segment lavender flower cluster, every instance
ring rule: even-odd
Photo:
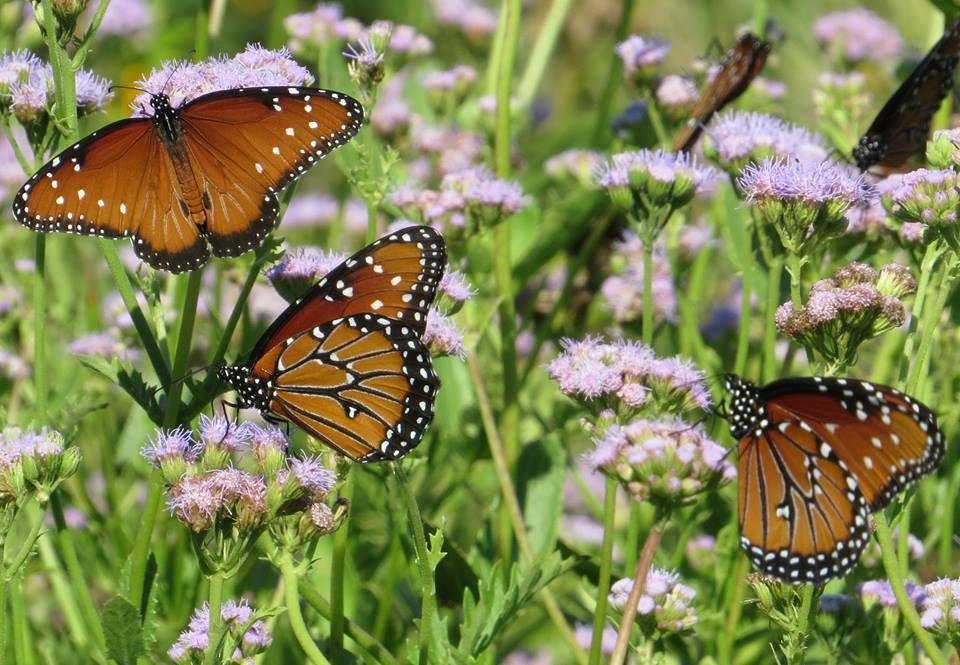
[[[253,620],[256,612],[245,599],[240,601],[226,600],[221,607],[221,616],[230,639],[237,641],[238,645],[231,656],[230,661],[247,665],[255,662],[255,656],[267,650],[273,641],[271,631],[263,620]],[[190,618],[187,629],[181,632],[177,640],[166,654],[176,663],[194,663],[204,656],[209,649],[210,613],[208,604],[204,603]]]
[[[648,573],[637,607],[638,623],[647,635],[652,635],[655,630],[665,633],[677,633],[688,630],[697,624],[698,619],[693,604],[696,594],[694,589],[680,582],[678,573],[654,567]],[[633,587],[633,579],[621,579],[611,586],[609,601],[614,608],[622,611]]]

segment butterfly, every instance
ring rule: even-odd
[[[771,44],[748,32],[741,36],[737,43],[726,55],[721,63],[719,71],[699,99],[686,126],[676,138],[673,145],[673,151],[690,151],[695,144],[703,130],[714,114],[743,94],[753,80],[763,68],[771,49]]]
[[[290,305],[261,337],[244,364],[218,368],[217,378],[235,388],[240,408],[256,408],[269,420],[289,421],[344,454],[362,463],[401,458],[419,443],[432,420],[439,380],[433,369],[430,355],[421,338],[426,328],[427,311],[433,301],[446,264],[445,244],[440,234],[428,226],[406,228],[381,238],[335,267],[301,298]]]
[[[852,151],[853,160],[863,172],[876,166],[886,170],[897,169],[922,149],[929,134],[929,128],[932,117],[953,87],[954,73],[960,54],[960,19],[947,28],[944,34],[885,104]]]
[[[919,478],[936,470],[945,453],[945,438],[932,411],[917,400],[893,388],[849,378],[811,377],[782,379],[759,387],[740,377],[727,374],[725,380],[730,399],[727,417],[733,437],[739,440],[738,505],[742,548],[755,566],[764,573],[791,583],[821,583],[846,574],[857,562],[869,538],[868,515],[887,506],[896,495]]]
[[[109,238],[132,237],[135,253],[152,267],[176,273],[199,268],[213,255],[223,257],[236,256],[254,248],[273,228],[279,213],[277,194],[328,153],[352,138],[360,128],[364,113],[358,101],[340,92],[306,87],[264,87],[224,90],[203,95],[174,109],[165,93],[150,95],[153,115],[116,121],[93,133],[54,157],[24,184],[12,202],[15,220],[36,231],[77,233]]]

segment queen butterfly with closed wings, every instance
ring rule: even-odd
[[[446,255],[443,237],[429,226],[406,228],[381,238],[337,266],[301,298],[289,306],[264,333],[243,365],[220,367],[217,378],[236,389],[239,407],[259,409],[266,419],[289,421],[352,459],[362,462],[396,459],[410,452],[421,440],[433,417],[435,396],[439,385],[428,350],[422,340],[428,312],[445,269]]]
[[[740,544],[754,565],[764,573],[791,583],[821,583],[846,574],[857,562],[869,538],[869,515],[887,506],[896,495],[919,478],[936,470],[945,453],[945,438],[932,411],[917,400],[893,388],[849,378],[812,377],[783,379],[759,387],[740,377],[727,374],[726,385],[729,395],[729,422],[732,434],[739,442],[738,512],[741,531]]]
[[[176,273],[201,267],[211,255],[230,258],[255,248],[273,228],[279,213],[278,193],[328,153],[352,138],[362,125],[363,109],[355,99],[340,92],[308,87],[279,86],[224,90],[202,95],[174,109],[163,92],[149,96],[154,115],[117,121],[95,132],[57,155],[24,184],[12,201],[16,220],[35,231],[76,233],[109,238],[132,237],[136,254],[151,266]]]

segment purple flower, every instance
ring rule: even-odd
[[[549,175],[562,181],[569,179],[575,179],[582,187],[593,188],[597,186],[594,174],[603,166],[605,159],[604,155],[598,151],[579,149],[570,149],[550,157],[544,164],[544,171]]]
[[[285,229],[315,228],[324,226],[332,222],[339,216],[339,204],[331,195],[320,193],[300,193],[292,200],[284,212],[282,222]]]
[[[98,356],[106,359],[117,358],[123,361],[133,363],[140,359],[140,354],[137,350],[129,348],[126,344],[111,333],[93,333],[76,339],[68,345],[68,350],[71,354],[79,356]]]
[[[236,525],[242,528],[256,528],[262,524],[267,516],[267,484],[262,475],[249,473],[233,467],[211,470],[207,475],[205,480],[211,492],[218,495],[221,504],[220,511],[229,516]]]
[[[154,25],[151,9],[146,0],[112,0],[104,15],[97,32],[97,37],[110,36],[115,36],[124,38],[139,37]],[[87,14],[93,14],[94,7],[91,3],[88,7]]]
[[[463,97],[477,78],[477,72],[474,67],[461,64],[447,70],[435,70],[427,72],[423,77],[422,84],[430,93],[440,93],[457,92],[459,98]]]
[[[924,586],[922,590],[925,595],[922,601],[921,625],[926,629],[943,637],[955,638],[960,626],[960,580],[952,579],[939,579]]]
[[[254,621],[241,637],[239,631],[257,614],[244,598],[238,602],[228,599],[222,604],[220,613],[229,634],[225,642],[229,644],[240,640],[241,646],[231,657],[231,662],[252,663],[254,656],[266,650],[272,642],[272,637],[266,623],[260,620]],[[179,638],[166,654],[176,663],[191,663],[200,661],[209,644],[209,606],[205,603],[202,607],[196,609],[189,621],[188,628],[179,634]]]
[[[385,54],[383,50],[378,48],[369,36],[360,38],[355,44],[349,44],[343,54],[348,60],[348,72],[353,82],[362,89],[368,90],[382,81],[384,74],[384,60]]]
[[[680,632],[692,628],[697,622],[697,616],[692,604],[697,593],[690,587],[679,582],[679,574],[655,567],[650,568],[637,604],[637,619],[645,633],[650,634],[655,629],[668,632]],[[613,607],[622,611],[626,604],[633,586],[633,579],[620,579],[611,586],[609,600]]]
[[[232,58],[209,58],[200,62],[170,61],[137,82],[136,86],[146,91],[135,98],[131,105],[135,116],[151,115],[150,94],[164,93],[169,97],[172,105],[176,107],[201,95],[214,91],[233,88],[284,85],[308,85],[313,82],[313,76],[303,67],[297,63],[286,49],[271,50],[250,43],[243,52]]]
[[[619,480],[634,500],[651,502],[658,506],[674,506],[683,504],[706,488],[709,483],[731,481],[736,475],[735,467],[726,459],[727,450],[708,438],[701,425],[692,426],[679,420],[663,419],[658,421],[636,420],[625,426],[613,424],[596,440],[596,448],[585,456],[586,462],[596,469]]]
[[[5,349],[0,348],[0,376],[13,380],[17,380],[25,378],[30,375],[30,368],[22,357]]]
[[[389,47],[392,52],[409,56],[425,55],[431,53],[434,47],[432,41],[426,36],[418,32],[413,26],[400,24],[394,26],[390,34]]]
[[[705,131],[704,155],[716,162],[725,170],[732,174],[737,174],[749,163],[771,156],[779,156],[791,161],[824,161],[831,152],[824,138],[800,126],[791,124],[769,115],[736,111],[728,111],[717,115]]]
[[[477,165],[481,161],[487,142],[481,134],[452,126],[440,126],[430,124],[415,115],[411,120],[411,143],[414,149],[433,158],[437,174],[442,177]]]
[[[204,414],[200,416],[199,429],[199,440],[205,446],[211,446],[233,451],[241,450],[248,445],[251,437],[250,423],[235,423],[222,416],[209,417]]]
[[[780,81],[774,80],[761,76],[757,76],[750,85],[750,90],[757,92],[772,101],[782,100],[786,95],[787,91],[787,85]]]
[[[622,240],[615,243],[612,262],[615,267],[615,273],[604,281],[601,287],[601,292],[616,322],[637,321],[642,317],[644,285],[643,243],[633,232],[626,232]],[[677,301],[669,261],[661,247],[656,247],[653,256],[652,296],[654,319],[658,321],[673,321],[676,317]]]
[[[699,97],[699,91],[694,81],[690,78],[676,75],[668,75],[661,80],[656,89],[656,98],[659,104],[666,110],[668,114],[676,118],[685,117],[692,109]]]
[[[608,657],[612,655],[615,647],[617,636],[617,631],[614,627],[607,625],[603,629],[601,636],[601,654]],[[580,647],[588,652],[592,643],[593,627],[588,624],[577,624],[574,631],[574,637]]]
[[[286,254],[282,260],[267,270],[266,275],[276,290],[287,302],[292,302],[300,297],[326,274],[339,265],[346,259],[346,255],[309,248],[300,248]]]
[[[173,516],[197,534],[209,530],[213,525],[215,516],[222,506],[222,498],[218,487],[210,481],[210,477],[205,475],[193,476],[188,475],[181,478],[168,489],[167,506]]]
[[[320,3],[312,12],[296,13],[284,18],[284,26],[287,32],[291,37],[291,48],[297,51],[305,50],[306,47],[316,48],[334,41],[339,41],[352,31],[355,23],[345,21],[341,5],[334,3]],[[359,34],[359,29],[355,29],[357,33],[348,35],[352,38]]]
[[[438,286],[440,293],[447,298],[458,303],[462,303],[472,298],[477,293],[472,287],[464,274],[459,271],[453,270],[449,270],[444,273]]]
[[[616,45],[615,51],[623,63],[624,75],[628,80],[641,81],[649,78],[666,57],[670,50],[670,44],[656,37],[645,37],[638,35],[630,35],[626,40]]]
[[[903,48],[903,41],[895,27],[868,9],[856,8],[856,9],[833,12],[820,17],[813,26],[813,33],[818,42],[833,55],[842,57],[851,62],[866,60],[881,62],[898,58]]]
[[[288,460],[292,477],[295,478],[303,492],[311,496],[316,500],[320,500],[328,494],[335,484],[337,479],[336,474],[325,467],[318,458],[305,457],[301,458],[293,457]]]
[[[161,429],[157,431],[156,437],[141,449],[141,454],[152,466],[160,467],[166,460],[178,459],[184,462],[189,462],[195,460],[199,449],[197,443],[192,439],[192,432],[181,426],[171,430]]]
[[[960,203],[960,177],[951,169],[937,170],[919,169],[884,181],[882,192],[885,205],[896,221],[902,223],[923,224],[934,235],[940,235],[956,246],[957,233],[957,208]],[[928,242],[933,236],[928,233],[925,238]]]
[[[471,0],[432,0],[435,16],[438,23],[458,27],[472,42],[481,42],[494,33],[497,25],[497,15],[490,9]]]
[[[883,608],[893,609],[897,608],[897,602],[891,584],[887,579],[867,581],[860,585],[859,592],[864,606],[868,609],[875,604],[879,604]],[[923,603],[926,593],[924,588],[909,582],[905,582],[905,588],[908,596],[913,604],[918,607]]]
[[[559,383],[561,392],[568,395],[581,397],[591,400],[615,392],[623,385],[622,374],[612,361],[612,356],[615,351],[614,347],[590,336],[578,341],[567,339],[562,341],[563,352],[547,366],[550,376]]]
[[[86,70],[81,70],[77,73],[75,95],[79,115],[85,115],[103,109],[113,96],[109,81]]]
[[[438,356],[444,355],[453,356],[463,359],[465,355],[463,344],[463,334],[450,319],[431,307],[428,311],[425,331],[422,340],[428,347],[433,355]]]
[[[687,541],[685,548],[685,556],[694,568],[699,569],[706,569],[714,565],[717,559],[716,538],[712,536],[703,534],[695,537]]]
[[[493,223],[509,215],[516,213],[530,201],[529,197],[525,196],[520,185],[516,182],[498,179],[485,167],[475,167],[446,175],[441,184],[441,190],[457,192],[462,196],[468,211],[479,218],[481,223]]]

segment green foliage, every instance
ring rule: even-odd
[[[145,653],[139,613],[136,608],[121,596],[115,596],[104,605],[102,611],[102,626],[107,642],[108,655],[120,665],[132,665],[137,662],[137,658]]]

